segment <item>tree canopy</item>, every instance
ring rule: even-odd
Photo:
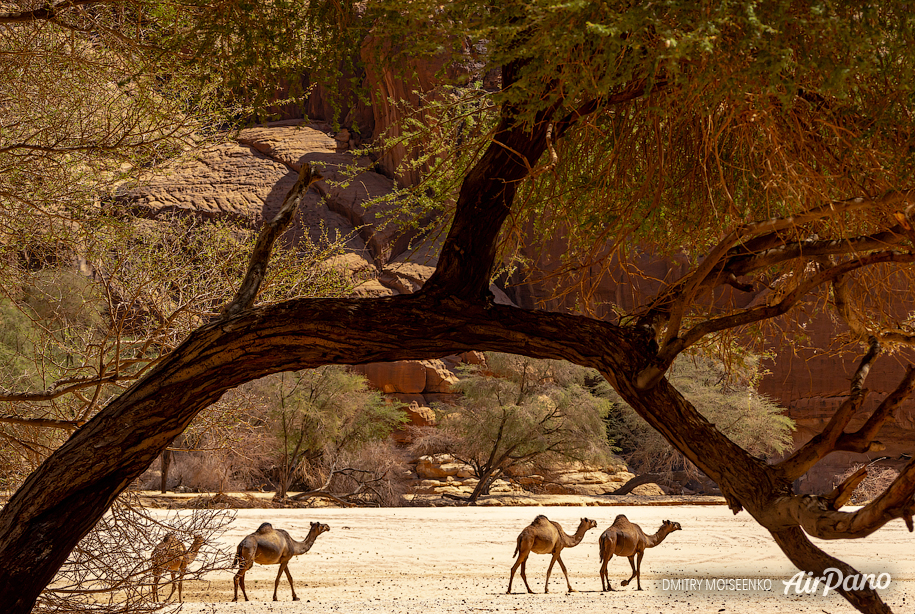
[[[908,464],[884,493],[856,512],[840,512],[862,473],[828,493],[802,497],[792,491],[792,482],[831,452],[878,450],[878,431],[915,387],[912,367],[857,432],[845,430],[864,398],[866,374],[881,354],[911,346],[913,231],[911,192],[913,135],[911,51],[915,18],[906,2],[685,2],[649,3],[541,0],[477,2],[270,3],[272,18],[252,22],[252,32],[274,32],[275,38],[258,37],[246,56],[247,30],[232,31],[233,2],[191,19],[172,19],[170,4],[108,4],[83,0],[0,15],[6,33],[27,33],[35,23],[76,36],[88,46],[101,27],[83,20],[129,8],[143,9],[129,25],[180,24],[176,48],[157,35],[140,42],[202,61],[174,67],[175,74],[200,75],[203,55],[258,76],[236,91],[251,92],[273,59],[319,48],[330,59],[352,57],[340,49],[367,35],[377,41],[370,61],[408,71],[422,58],[441,57],[498,73],[495,88],[475,81],[472,69],[430,104],[425,124],[446,146],[429,159],[424,181],[403,194],[402,206],[422,220],[432,211],[442,214],[447,232],[434,274],[417,293],[386,298],[295,298],[256,306],[254,293],[240,293],[221,316],[203,324],[81,427],[28,478],[0,514],[0,592],[16,586],[11,612],[28,612],[37,594],[108,505],[202,409],[219,399],[225,390],[270,373],[325,365],[435,357],[472,348],[564,360],[597,369],[632,408],[719,486],[734,513],[745,510],[766,528],[794,565],[818,575],[831,566],[853,575],[854,569],[824,552],[807,538],[846,539],[864,536],[901,517],[912,530],[915,463]],[[689,348],[724,344],[721,338],[800,312],[808,304],[832,310],[862,354],[846,398],[821,433],[780,463],[768,464],[734,443],[695,409],[665,377],[675,358]],[[545,246],[558,238],[568,247],[560,268],[548,272],[557,288],[575,288],[580,300],[561,311],[530,310],[494,303],[489,291],[492,278],[513,267],[521,245]],[[645,251],[682,255],[686,266],[678,280],[659,280],[656,294],[638,305],[614,304],[601,320],[588,298],[586,274]],[[860,611],[889,611],[875,591],[865,588],[840,591]],[[303,30],[295,10],[304,10],[315,45],[296,46]],[[262,274],[270,249],[255,250],[250,275]],[[310,180],[304,173],[287,202],[293,209]],[[741,292],[769,288],[761,302],[740,302]],[[55,159],[70,173],[88,168],[65,157]],[[151,64],[149,84],[170,76]],[[117,51],[117,35],[99,44]],[[168,87],[155,94],[181,100]],[[35,194],[16,193],[27,204]]]

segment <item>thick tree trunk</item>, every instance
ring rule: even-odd
[[[494,470],[486,470],[480,477],[477,484],[468,499],[468,504],[475,505],[480,496],[488,495],[492,485],[496,478],[494,475]]]
[[[799,527],[781,531],[773,531],[772,535],[779,546],[795,566],[802,570],[813,573],[813,577],[822,577],[826,569],[831,568],[839,569],[846,577],[858,574],[856,570],[849,565],[827,554],[814,545]],[[841,587],[835,589],[841,594],[858,610],[874,614],[891,614],[892,610],[888,606],[872,588],[866,587],[860,590],[847,590]]]

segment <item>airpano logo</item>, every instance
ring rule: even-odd
[[[878,575],[857,573],[846,576],[842,571],[836,568],[826,568],[822,576],[814,577],[812,572],[798,572],[789,580],[783,582],[785,586],[783,594],[788,595],[790,590],[794,588],[794,594],[816,594],[821,590],[823,596],[828,596],[830,592],[836,591],[840,588],[848,591],[864,589],[867,585],[872,589],[886,589],[891,582],[891,575],[885,572]]]

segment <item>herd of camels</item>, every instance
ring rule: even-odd
[[[291,587],[293,601],[298,601],[288,564],[292,557],[309,551],[319,535],[330,530],[328,525],[312,521],[309,533],[303,541],[295,541],[287,531],[273,528],[270,523],[264,523],[253,533],[246,536],[238,546],[235,561],[238,570],[234,577],[234,594],[233,601],[237,601],[239,587],[247,602],[244,579],[246,573],[256,562],[263,565],[280,564],[274,585],[273,601],[277,601],[277,591],[284,571]],[[583,517],[574,535],[567,535],[559,524],[540,514],[518,536],[514,555],[516,559],[511,569],[507,593],[511,594],[511,588],[516,570],[520,567],[520,575],[529,593],[533,593],[526,579],[526,563],[530,553],[553,555],[547,570],[544,593],[548,593],[549,579],[554,564],[558,562],[567,582],[568,591],[573,592],[566,568],[560,557],[561,550],[579,545],[589,529],[597,528],[597,521]],[[655,535],[648,535],[636,524],[632,523],[623,515],[619,515],[599,538],[600,570],[602,591],[613,591],[607,572],[608,564],[613,555],[628,557],[632,570],[632,576],[619,584],[626,587],[635,577],[638,590],[642,590],[640,582],[640,566],[645,549],[659,545],[671,532],[682,529],[679,523],[664,520]],[[182,578],[189,565],[196,557],[203,543],[201,536],[195,536],[189,550],[171,532],[154,548],[151,558],[154,600],[158,601],[158,584],[165,572],[170,572],[172,588],[166,600],[170,599],[175,590],[177,577],[178,600],[182,601]]]

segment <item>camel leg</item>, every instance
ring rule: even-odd
[[[549,580],[552,568],[558,558],[558,554],[554,554],[548,567],[546,575],[545,589],[544,592],[546,595],[548,592],[548,588]]]
[[[292,577],[287,564],[285,568],[285,572],[291,588],[292,592],[292,601],[297,601],[300,599],[296,595],[294,589]]]
[[[615,548],[615,543],[612,541],[608,542],[600,541],[600,547],[601,566],[600,571],[602,591],[613,591],[613,590],[610,584],[608,573],[608,565],[613,555]]]
[[[253,560],[249,561],[245,559],[241,559],[239,562],[239,570],[234,577],[234,591],[233,602],[237,601],[238,591],[240,585],[245,601],[248,601],[245,589],[244,579],[246,571],[253,566]]]
[[[511,568],[510,575],[510,579],[506,595],[507,594],[511,594],[511,589],[513,581],[513,578],[518,567],[522,565],[527,556],[527,554],[523,552],[520,552],[518,557],[515,562]]]
[[[280,562],[280,568],[278,572],[277,576],[275,580],[275,587],[273,596],[273,600],[278,601],[277,595],[278,587],[279,583],[284,571],[288,572],[287,568],[289,559]],[[289,575],[289,579],[291,588],[292,588],[293,600],[297,600],[292,585],[291,575]]]
[[[637,576],[635,561],[635,555],[633,555],[628,557],[632,571],[632,574],[629,579],[621,582],[621,586],[627,586],[631,581],[631,580]]]
[[[640,567],[642,558],[644,554],[644,551],[639,551],[637,557],[636,568],[637,590],[643,590],[640,584]]]
[[[166,602],[170,600],[175,591],[176,587],[175,581],[176,579],[176,572],[170,570],[171,585],[171,589],[168,596],[165,600]]]
[[[556,559],[560,566],[564,574],[567,584],[568,592],[575,592],[575,589],[572,588],[568,577],[567,571],[564,565],[559,556],[557,556]]]
[[[526,575],[526,566],[527,558],[522,563],[520,569],[520,573],[526,587],[528,593],[533,594],[534,592],[530,587],[527,580]]]
[[[158,601],[158,585],[160,578],[154,571],[152,581],[152,585],[153,601],[157,603]]]
[[[178,572],[178,595],[179,603],[183,602],[182,594],[183,580],[183,574],[184,576],[183,570]]]
[[[612,588],[609,578],[608,569],[608,565],[613,556],[612,553],[610,555],[602,559],[602,564],[600,569],[602,588],[603,591],[613,591],[616,590]]]

